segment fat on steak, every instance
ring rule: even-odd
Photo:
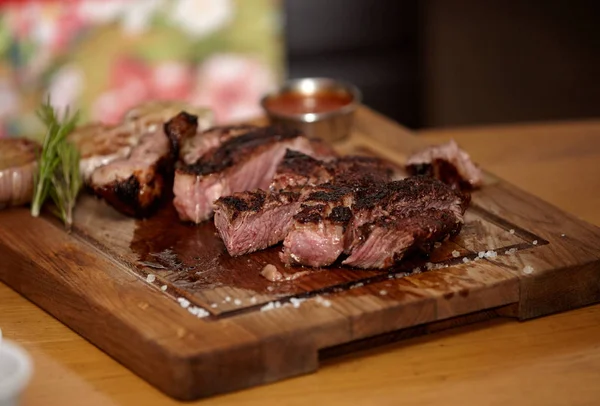
[[[469,155],[465,151],[461,150],[455,141],[452,140],[446,143],[427,147],[415,153],[409,157],[406,164],[406,168],[409,173],[413,175],[425,175],[432,176],[454,187],[462,189],[470,189],[480,187],[483,181],[483,177],[481,169],[473,163]]]
[[[94,192],[105,200],[116,209],[125,214],[137,217],[146,217],[156,208],[167,187],[170,183],[168,179],[172,166],[173,159],[170,141],[162,127],[157,127],[151,132],[144,135],[137,146],[133,147],[128,157],[115,160],[97,169],[93,172],[89,183]]]

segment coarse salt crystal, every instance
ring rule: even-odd
[[[524,274],[532,274],[534,270],[532,266],[528,265],[524,267],[522,271],[523,271]]]
[[[421,268],[419,267],[417,267],[413,269],[413,273],[421,273]]]
[[[509,232],[510,234],[514,234],[515,232],[515,230],[514,229],[510,229]]]
[[[218,306],[218,304],[216,303],[212,303],[211,306],[211,308],[217,308]]]
[[[242,303],[243,302],[239,299],[235,299],[234,302],[234,303],[236,306],[240,306]]]
[[[306,300],[306,299],[291,298],[290,301],[290,302],[294,308],[296,308],[300,307],[300,304]]]
[[[383,295],[387,295],[387,291],[385,290],[380,290],[379,294],[383,296]]]
[[[463,263],[468,263],[470,261],[468,257],[463,257],[462,260]]]
[[[231,302],[231,297],[227,296],[226,298],[225,296],[225,302]]]
[[[425,268],[428,270],[430,270],[434,268],[435,267],[433,263],[429,262],[428,262],[425,264]]]
[[[565,237],[566,236],[563,232],[563,234],[561,234],[561,237]]]
[[[537,239],[536,241],[535,239],[532,243],[533,245],[537,245],[538,243]]]
[[[194,306],[190,306],[189,308],[188,306],[188,311],[192,314],[200,318],[202,318],[208,316],[210,313],[204,309],[199,307]]]
[[[190,306],[190,302],[186,299],[181,297],[176,300],[179,302],[180,306],[184,308],[188,308]]]
[[[271,310],[275,308],[275,302],[268,302],[266,305],[262,306],[260,310],[263,311],[267,311]]]
[[[454,250],[452,251],[452,255],[454,258],[458,258],[460,256],[460,252],[456,250]]]
[[[315,299],[317,302],[318,303],[325,307],[329,307],[331,306],[331,302],[327,299],[322,298],[321,296],[317,296]]]
[[[479,258],[483,258],[485,255],[485,251],[480,251],[479,253],[478,251],[478,256]]]
[[[438,248],[441,247],[442,243],[440,242],[435,242],[434,244],[434,248]]]
[[[257,302],[257,298],[253,296],[253,297],[250,298],[250,302],[253,304],[255,304]]]
[[[267,289],[269,291],[273,291],[274,289],[274,287],[272,286],[268,286]]]
[[[150,283],[152,283],[156,280],[156,276],[153,274],[148,274],[146,278],[146,281]]]
[[[165,292],[167,289],[168,288],[167,285],[162,285],[160,289],[161,289],[161,291]]]

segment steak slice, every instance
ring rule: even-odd
[[[243,192],[219,198],[215,204],[215,212],[214,217],[215,225],[230,255],[236,256],[263,249],[282,241],[287,233],[293,217],[300,207],[300,193],[291,191],[266,192],[259,189],[252,192]]]
[[[280,256],[283,262],[290,265],[326,266],[331,264],[344,252],[351,255],[343,264],[359,267],[388,267],[408,249],[415,245],[427,248],[427,242],[433,243],[459,231],[463,222],[463,216],[468,200],[462,195],[436,179],[427,177],[413,177],[398,181],[379,183],[367,178],[351,183],[330,184],[330,193],[315,192],[312,201],[321,201],[325,207],[320,207],[316,210],[305,210],[307,218],[296,215],[289,232],[284,241],[284,248]],[[406,239],[390,239],[392,234],[404,235],[393,227],[409,226],[416,228],[415,224],[421,224],[424,228],[420,233],[412,232],[413,241],[406,246]],[[427,213],[441,214],[442,223],[434,228],[427,220]],[[388,244],[380,251],[375,250],[384,238]],[[342,215],[332,221],[331,213],[337,213]],[[421,216],[421,220],[409,220]]]
[[[345,156],[334,160],[324,161],[319,160],[298,151],[288,150],[282,161],[279,165],[273,179],[271,186],[271,190],[280,190],[288,187],[307,186],[314,186],[330,182],[336,177],[339,181],[344,177],[362,177],[365,175],[369,175],[382,181],[388,181],[392,178],[394,171],[390,163],[378,158],[359,156]]]
[[[176,171],[173,191],[175,196],[174,203],[181,220],[197,223],[209,219],[213,212],[213,204],[219,197],[242,191],[268,188],[279,163],[283,158],[287,149],[294,149],[310,155],[319,155],[312,142],[298,131],[280,127],[263,127],[254,129],[242,135],[227,140],[217,148],[210,151],[193,164],[180,167]]]
[[[285,189],[266,192],[261,191],[236,193],[232,196],[222,197],[215,202],[215,225],[225,243],[230,255],[235,256],[262,249],[282,241],[294,224],[294,234],[290,239],[297,237],[300,241],[309,237],[302,237],[302,233],[308,233],[310,228],[319,225],[314,225],[315,212],[322,209],[326,220],[327,231],[339,234],[339,227],[343,225],[342,218],[344,213],[336,205],[347,206],[351,202],[344,200],[344,196],[352,196],[352,190],[347,186],[342,190],[337,189],[330,183],[317,186],[306,185],[306,181],[297,182]],[[350,184],[361,179],[389,179],[391,172],[387,165],[373,165],[373,159],[361,160],[356,160],[352,165],[348,165],[349,159],[343,158],[325,163],[300,152],[288,150],[286,154],[287,160],[279,165],[280,174],[286,172],[289,176],[302,175],[307,167],[303,165],[290,165],[290,159],[296,163],[307,162],[316,166],[328,165],[327,174],[318,179],[333,180],[331,173],[337,173],[337,179]],[[257,194],[266,194],[263,206],[246,203],[255,200]],[[236,243],[238,239],[244,240],[246,235],[256,235],[251,246],[244,243]],[[270,230],[269,236],[263,236],[251,230],[245,230],[246,227],[256,229],[260,228]],[[280,169],[285,166],[285,171]],[[296,255],[302,255],[299,251]],[[315,178],[314,182],[320,181]]]
[[[130,155],[126,158],[121,158],[99,168],[92,173],[90,185],[96,194],[104,199],[115,208],[125,214],[140,217],[144,217],[150,214],[157,205],[165,189],[172,160],[170,143],[162,128],[158,127],[154,131],[143,136],[139,144],[133,148]]]
[[[400,261],[408,250],[419,249],[423,251],[429,251],[434,243],[459,233],[462,225],[450,211],[431,208],[424,210],[412,210],[403,216],[382,216],[372,222],[364,224],[355,230],[355,240],[350,248],[351,254],[342,263],[349,266],[361,268],[387,268]]]
[[[468,154],[459,148],[455,141],[453,140],[440,145],[431,146],[419,151],[408,158],[406,168],[410,175],[425,175],[434,177],[456,188],[467,190],[480,187],[483,181],[483,176],[480,168],[475,165]]]

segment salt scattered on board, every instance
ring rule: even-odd
[[[161,291],[165,292],[167,289],[168,288],[167,285],[162,285],[160,289],[161,289]]]
[[[178,298],[177,299],[178,303],[179,301],[180,306],[184,308],[188,308],[190,306],[190,302],[186,299],[182,297]]]
[[[452,255],[454,258],[458,258],[460,256],[460,252],[456,250],[454,250],[452,251]]]
[[[527,265],[523,268],[522,272],[525,274],[532,274],[534,270],[532,266],[528,265]]]
[[[146,280],[148,283],[152,283],[156,280],[156,276],[153,274],[148,274],[146,278]]]

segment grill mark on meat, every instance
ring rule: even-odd
[[[207,175],[222,171],[230,167],[243,160],[245,153],[248,153],[259,147],[289,139],[297,138],[302,135],[298,130],[292,129],[285,127],[261,127],[244,134],[226,141],[213,153],[207,156],[202,157],[195,163],[182,168],[183,172],[196,175]]]
[[[297,151],[287,151],[282,162],[278,167],[271,186],[271,190],[278,190],[292,186],[315,186],[330,182],[335,178],[337,183],[346,183],[351,184],[364,181],[369,175],[373,181],[389,181],[393,175],[394,170],[390,163],[378,158],[358,156],[347,156],[332,161],[324,162],[305,155]]]
[[[331,212],[327,219],[336,224],[343,225],[347,225],[352,218],[352,212],[350,208],[342,206],[343,207],[334,207]]]
[[[266,192],[259,190],[247,193],[244,198],[237,196],[227,196],[219,199],[220,203],[229,208],[233,213],[232,220],[235,220],[240,213],[250,211],[257,212],[263,208],[266,200]]]
[[[261,189],[268,189],[278,164],[283,158],[287,149],[296,149],[308,154],[316,155],[313,142],[297,131],[279,127],[269,127],[256,129],[226,141],[219,147],[208,152],[194,164],[181,167],[176,170],[174,186],[174,203],[181,220],[198,223],[211,217],[214,202],[222,196],[246,190]]]
[[[258,127],[250,125],[237,125],[233,126],[226,126],[212,127],[202,132],[197,133],[190,137],[184,138],[180,150],[179,157],[183,164],[188,165],[194,164],[208,152],[217,148],[225,142],[229,140],[245,134],[258,128]]]
[[[170,141],[164,133],[162,128],[158,127],[154,132],[145,135],[137,146],[133,148],[129,157],[119,159],[97,169],[92,173],[90,185],[95,193],[106,200],[112,207],[125,214],[137,217],[145,217],[151,214],[157,207],[169,181],[173,161],[170,146]]]

